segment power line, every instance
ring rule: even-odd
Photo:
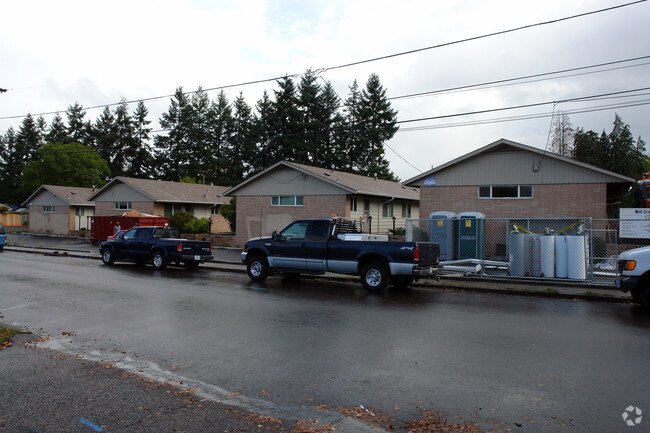
[[[646,2],[648,0],[638,0],[632,2],[560,18],[513,28],[486,34],[434,45],[373,58],[345,64],[318,69],[314,73],[321,74],[330,70],[334,70],[397,57],[422,52],[439,48],[496,36],[536,27],[547,25],[610,11]],[[202,90],[206,92],[235,87],[241,87],[249,85],[279,80],[286,77],[293,78],[303,75],[302,73],[297,73],[277,77],[219,86],[203,89]],[[142,101],[150,101],[171,98],[174,94],[168,95],[156,96],[112,103],[91,106],[84,109],[86,110],[95,109],[119,105],[123,103],[130,104]],[[3,116],[0,120],[8,120],[26,117],[27,115]],[[32,116],[52,115],[61,112],[59,111],[36,113]],[[183,92],[184,95],[190,95],[198,92],[199,90]]]
[[[641,60],[650,59],[650,56],[643,56],[633,58],[602,63],[586,66],[572,68],[548,72],[498,80],[449,88],[410,94],[386,98],[390,100],[395,100],[413,98],[437,94],[448,93],[476,88],[485,88],[499,84],[510,83],[535,78],[545,77],[584,70]],[[646,65],[650,63],[643,63],[635,65],[631,65],[619,68],[615,68],[589,72],[590,73],[599,73],[624,68],[628,68],[642,66]],[[528,82],[542,81],[540,80],[534,80]],[[575,75],[568,75],[567,77]]]
[[[596,14],[610,11],[644,2],[648,0],[640,0],[628,3],[592,11],[565,17],[537,23],[517,27],[509,29],[486,34],[467,38],[450,42],[443,43],[427,47],[412,50],[374,58],[345,64],[334,67],[326,68],[328,70],[338,69],[362,64],[420,52],[458,44],[482,39],[514,32],[527,29],[556,23],[569,20]]]

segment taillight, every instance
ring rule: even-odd
[[[211,254],[213,250],[213,246],[211,243],[210,245],[210,250]]]
[[[420,256],[419,247],[415,247],[414,252],[414,260],[415,262],[419,262]]]
[[[179,253],[182,252],[183,247],[182,243],[179,243],[177,246],[177,250]]]

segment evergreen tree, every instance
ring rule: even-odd
[[[298,87],[298,95],[297,104],[301,117],[299,125],[301,134],[295,142],[300,144],[295,150],[293,161],[307,164],[312,164],[319,153],[323,139],[326,136],[324,130],[324,115],[325,109],[320,87],[317,82],[318,77],[314,74],[312,70],[308,70],[303,76]]]
[[[213,102],[210,108],[209,127],[209,137],[206,141],[206,153],[203,158],[203,163],[202,170],[206,173],[211,181],[219,185],[229,185],[229,178],[234,166],[239,165],[241,161],[233,160],[228,158],[230,146],[232,145],[231,140],[233,124],[232,109],[223,89],[219,94],[216,101]]]
[[[41,145],[45,143],[45,137],[47,128],[47,124],[43,116],[39,116],[36,121],[36,127],[38,131],[39,139],[39,145]]]
[[[157,177],[171,181],[176,181],[189,175],[189,171],[191,155],[191,148],[190,133],[193,115],[190,100],[184,93],[180,86],[172,98],[167,112],[162,114],[160,120],[160,127],[169,131],[166,136],[159,135],[154,138],[154,142],[158,150],[156,156]]]
[[[365,150],[365,143],[360,133],[361,115],[360,110],[361,92],[358,83],[355,79],[353,83],[349,88],[349,95],[345,102],[345,107],[344,128],[342,129],[341,138],[345,143],[346,153],[346,157],[342,162],[340,167],[343,171],[356,172],[360,170],[360,163]]]
[[[50,143],[62,142],[63,143],[71,141],[68,135],[67,130],[62,118],[58,112],[49,127],[48,131],[45,135],[45,142]]]
[[[133,116],[133,122],[136,152],[125,174],[132,177],[150,177],[153,173],[153,153],[149,145],[151,129],[149,126],[151,121],[147,119],[148,114],[148,110],[142,101],[139,101]]]
[[[88,138],[90,130],[90,124],[85,122],[84,119],[86,113],[82,105],[75,101],[75,104],[68,107],[66,114],[67,116],[67,133],[69,141],[85,144]]]
[[[18,132],[14,135],[12,128],[5,139],[6,145],[6,163],[2,181],[4,192],[3,196],[6,201],[19,205],[33,192],[25,188],[21,180],[22,173],[25,167],[30,161],[34,161],[40,159],[39,148],[40,134],[37,126],[32,116],[28,114],[23,120]]]
[[[16,133],[13,127],[9,127],[7,131],[4,135],[0,135],[0,201],[19,205],[15,199],[17,190],[19,186],[20,170],[18,162],[15,158],[19,157],[16,153]]]
[[[361,94],[358,111],[360,128],[357,133],[362,134],[363,152],[360,157],[358,174],[372,175],[377,174],[378,178],[395,181],[397,177],[390,171],[389,163],[384,157],[384,143],[391,139],[399,129],[396,125],[397,117],[397,112],[393,110],[390,103],[386,97],[386,91],[381,84],[379,78],[376,74],[372,74],[368,80],[365,88]]]
[[[627,126],[616,113],[612,131],[608,135],[604,130],[599,138],[594,131],[585,131],[579,127],[575,135],[573,155],[575,159],[636,179],[640,179],[644,171],[647,157],[645,155],[645,142],[639,137],[635,143],[628,124]]]
[[[333,167],[340,170],[346,168],[346,155],[345,134],[342,133],[343,117],[338,109],[341,104],[340,99],[330,82],[327,82],[321,91],[320,98],[321,102],[320,107],[321,108],[317,114],[319,123],[321,130],[319,136],[317,152],[313,155],[313,161],[314,165],[328,168]]]
[[[241,182],[251,173],[255,171],[255,161],[257,157],[256,141],[253,139],[255,124],[255,119],[253,115],[251,107],[246,103],[241,92],[234,102],[234,114],[232,119],[231,136],[231,141],[225,158],[233,163],[225,169],[224,185],[235,185]]]
[[[128,111],[128,106],[124,98],[117,107],[114,112],[115,120],[115,142],[113,145],[113,156],[110,168],[113,177],[126,174],[132,166],[135,157],[137,153],[137,143],[133,121]]]
[[[251,163],[251,173],[253,174],[261,171],[278,161],[275,148],[270,137],[271,126],[273,123],[273,103],[265,89],[262,98],[256,103],[256,109],[258,113],[258,117],[254,120],[252,135],[255,138],[257,151],[255,156]]]
[[[106,106],[92,128],[92,140],[94,144],[93,146],[98,153],[107,163],[110,171],[111,177],[118,175],[115,169],[114,158],[114,146],[117,140],[115,117],[108,106]]]
[[[296,90],[295,84],[292,79],[285,76],[282,80],[277,82],[280,89],[274,91],[275,98],[269,124],[270,130],[268,130],[269,138],[269,152],[267,155],[267,167],[277,162],[284,160],[292,160],[296,162],[305,162],[306,153],[302,145],[302,138],[304,135],[301,129],[302,117],[298,108]]]

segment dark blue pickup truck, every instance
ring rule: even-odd
[[[249,278],[255,281],[264,280],[270,273],[275,271],[290,274],[321,274],[328,272],[360,276],[362,285],[369,291],[380,291],[385,289],[389,283],[399,287],[406,287],[417,278],[434,275],[439,261],[440,253],[438,244],[426,242],[400,242],[373,240],[376,236],[361,233],[353,221],[337,218],[329,220],[301,220],[293,222],[279,233],[274,232],[272,237],[252,239],[246,242],[242,254],[242,261],[246,264]]]
[[[113,239],[109,239],[100,244],[100,253],[104,264],[111,265],[116,261],[126,260],[141,263],[152,262],[154,269],[163,270],[169,263],[182,264],[189,269],[196,269],[201,262],[212,260],[212,244],[207,241],[194,241],[181,239],[178,229],[160,226],[143,226],[132,228]]]

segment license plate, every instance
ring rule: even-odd
[[[194,259],[195,261],[199,261],[201,260],[201,256],[196,255],[195,257],[194,255]]]

